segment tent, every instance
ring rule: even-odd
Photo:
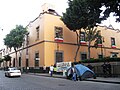
[[[74,66],[74,68],[74,69],[76,73],[76,77],[80,79],[78,80],[83,80],[87,78],[92,78],[90,77],[96,78],[96,76],[94,72],[87,67],[81,64],[78,64]],[[73,68],[73,67],[72,67],[70,67],[67,71],[66,75],[68,79],[71,79],[73,74],[72,68]]]

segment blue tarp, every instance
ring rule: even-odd
[[[91,77],[96,78],[95,73],[86,66],[85,66],[81,64],[78,64],[74,66],[75,67],[70,67],[67,71],[66,76],[67,74],[67,78],[71,78],[73,74],[72,69],[73,68],[74,68],[75,71],[77,76],[78,77],[82,79],[89,78]]]
[[[94,74],[94,72],[87,67],[81,64],[78,64],[74,66],[77,70],[77,74],[78,76],[82,76],[84,73],[88,71]]]

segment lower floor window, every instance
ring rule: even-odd
[[[99,59],[103,58],[103,55],[99,54],[98,57]]]
[[[117,54],[119,53],[111,53],[111,57],[113,58],[114,57],[118,57]]]
[[[39,60],[35,60],[35,67],[39,67]]]
[[[81,53],[81,60],[83,60],[87,59],[87,54],[85,53]]]
[[[35,55],[35,67],[39,67],[39,52],[36,52]]]
[[[13,60],[13,67],[15,67],[15,57]]]
[[[56,55],[56,60],[54,61],[59,62],[63,62],[63,52],[61,52],[57,51],[55,55]]]
[[[21,67],[21,57],[19,57],[19,67]]]
[[[26,59],[26,67],[29,67],[29,61],[30,60]]]

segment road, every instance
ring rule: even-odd
[[[120,90],[120,86],[119,84],[103,83],[99,82],[83,81],[74,81],[58,78],[47,77],[41,76],[32,75],[26,74],[22,74],[22,76],[21,77],[9,78],[4,76],[4,71],[0,71],[0,90]]]

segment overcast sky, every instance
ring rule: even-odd
[[[42,5],[47,2],[47,3],[51,3],[51,4],[55,5],[55,8],[57,12],[58,12],[61,16],[63,11],[64,13],[67,7],[67,1],[69,0],[0,0],[0,35],[1,33],[0,38],[0,49],[4,48],[3,47],[3,39],[8,32],[9,34],[9,31],[14,28],[15,28],[16,25],[23,25],[25,27],[28,23],[36,18],[41,12],[41,5]],[[115,24],[114,21],[116,20],[112,18],[110,19],[106,22],[103,23],[107,25],[111,24],[116,28],[120,28],[117,26],[120,26],[119,24]],[[2,28],[3,30],[3,31],[1,30]]]
[[[7,33],[14,28],[15,28],[16,25],[23,25],[25,27],[28,23],[36,18],[41,12],[41,5],[43,5],[45,3],[49,3],[55,5],[56,12],[57,10],[58,12],[58,13],[62,15],[62,12],[65,12],[67,5],[67,0],[0,0],[0,35],[1,33],[0,38],[0,49],[3,48],[3,39]],[[1,30],[2,28],[3,30],[3,31]]]

